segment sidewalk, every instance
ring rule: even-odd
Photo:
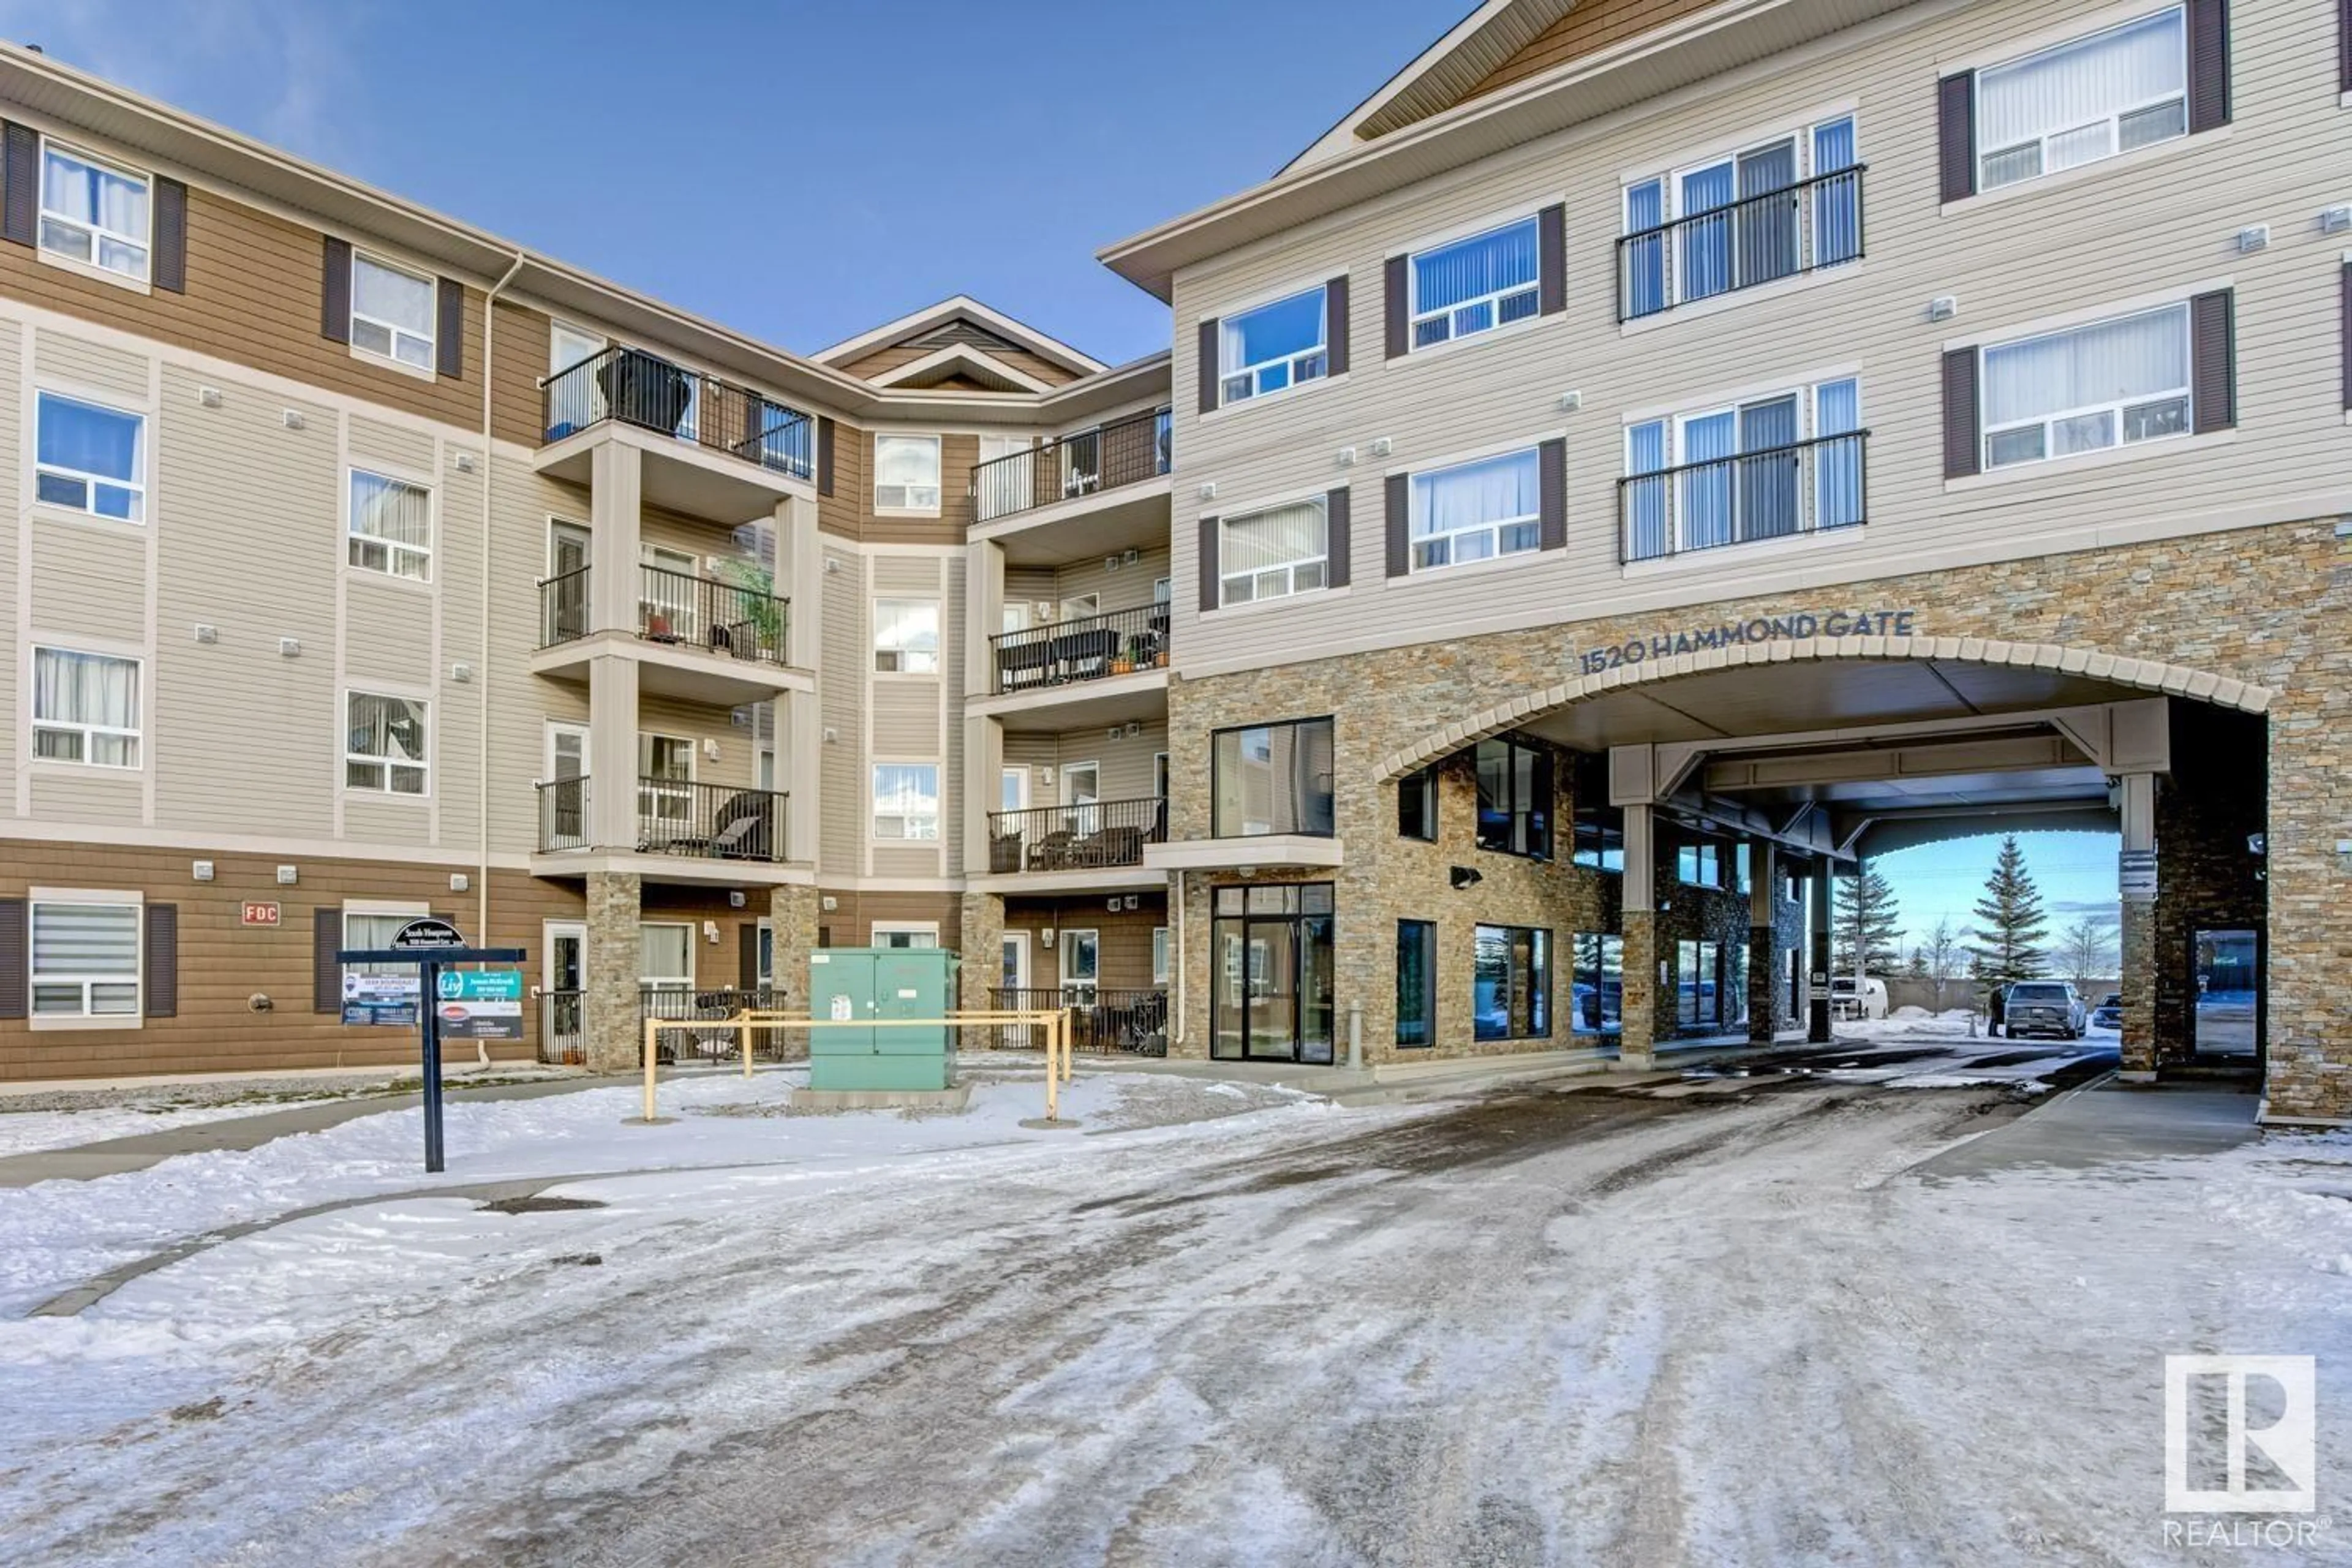
[[[2017,1120],[1940,1154],[1915,1168],[1915,1174],[1944,1178],[1982,1175],[2014,1167],[2037,1164],[2069,1169],[2086,1169],[2107,1163],[2211,1154],[2251,1142],[2260,1135],[2254,1118],[2260,1097],[2251,1087],[2192,1081],[2144,1085],[2107,1080],[2064,1092]]]

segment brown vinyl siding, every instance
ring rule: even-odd
[[[544,407],[539,381],[547,372],[551,347],[551,321],[546,314],[500,300],[496,308],[496,373],[492,394],[492,427],[495,437],[531,447],[541,445],[544,433]]]
[[[1061,931],[1095,930],[1099,939],[1097,986],[1110,990],[1151,989],[1155,984],[1151,971],[1152,931],[1168,924],[1164,893],[1151,892],[1138,895],[1138,910],[1113,912],[1105,908],[1111,895],[1078,895],[1047,900],[1006,898],[1003,926],[1008,935],[1027,932],[1031,937],[1030,987],[1045,988],[1060,984]],[[998,955],[966,955],[968,962],[989,963],[992,985],[1002,962]],[[1039,944],[1038,933],[1047,928],[1057,931],[1056,946],[1048,950]]]
[[[961,897],[951,892],[876,891],[835,889],[825,890],[822,896],[832,898],[837,906],[829,911],[821,909],[816,921],[821,931],[828,932],[830,947],[870,946],[873,922],[937,922],[940,947],[954,950],[960,942]]]

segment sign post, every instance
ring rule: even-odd
[[[338,951],[338,963],[414,964],[416,972],[414,982],[379,975],[344,976],[345,1023],[398,1025],[414,1021],[419,1030],[425,1121],[425,1169],[431,1173],[444,1170],[443,1106],[440,1041],[445,1014],[462,1038],[520,1038],[520,973],[444,973],[445,966],[467,963],[520,963],[526,957],[525,949],[469,948],[453,923],[434,917],[407,921],[394,936],[389,948]]]

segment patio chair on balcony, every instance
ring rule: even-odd
[[[1073,863],[1071,858],[1075,837],[1068,829],[1062,829],[1045,836],[1029,847],[1029,869],[1034,871],[1047,871],[1069,868]]]
[[[1006,644],[999,647],[997,654],[1000,685],[1007,692],[1046,682],[1050,679],[1050,667],[1055,657],[1055,643],[1050,639],[1040,637]]]
[[[746,791],[732,797],[719,812],[707,852],[713,858],[767,861],[774,858],[774,797],[766,791]]]
[[[1094,679],[1108,673],[1110,661],[1118,656],[1119,640],[1118,632],[1109,628],[1098,627],[1055,637],[1054,643],[1057,679]]]
[[[613,354],[595,373],[606,405],[622,420],[669,435],[677,435],[694,397],[691,379],[686,371],[654,355],[634,349],[625,349]]]

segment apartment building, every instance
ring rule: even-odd
[[[957,948],[966,1001],[1072,1001],[1093,1044],[1311,1064],[1585,1047],[1641,1065],[1674,1041],[1826,1034],[1828,889],[1875,853],[1988,828],[2091,828],[2122,835],[2126,1068],[2258,1060],[2274,1121],[2352,1116],[2352,1051],[2332,989],[2352,952],[2340,657],[2352,298],[2352,77],[2340,8],[2319,0],[1489,0],[1265,183],[1110,247],[1106,263],[1171,306],[1171,351],[1116,368],[966,299],[795,357],[16,49],[0,50],[0,355],[21,492],[0,562],[17,643],[0,917],[0,1075],[393,1059],[398,1037],[340,1026],[333,947],[428,909],[530,952],[541,996],[522,1050],[622,1063],[644,1018],[803,998],[810,949],[883,942]]]

